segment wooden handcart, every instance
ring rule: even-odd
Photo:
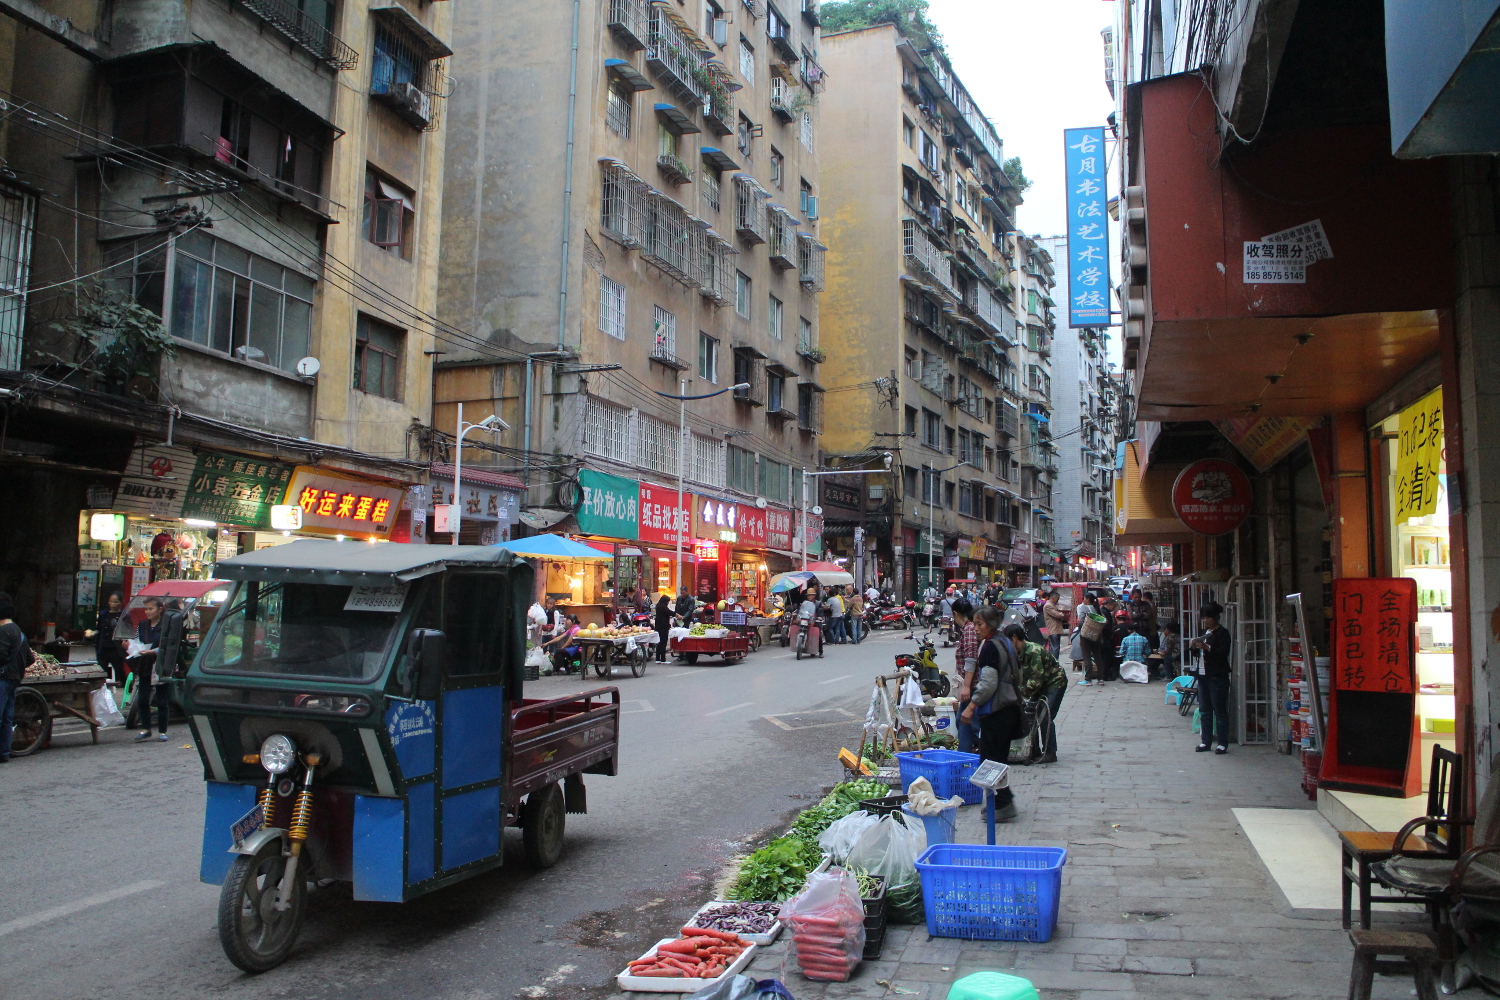
[[[93,743],[97,745],[100,723],[92,712],[92,693],[105,685],[106,672],[96,665],[63,666],[64,673],[57,675],[27,676],[16,690],[11,755],[25,756],[50,745],[54,718],[60,715],[78,718],[89,726]]]
[[[732,664],[744,659],[751,650],[751,640],[746,632],[727,630],[721,636],[690,636],[674,638],[669,641],[669,649],[676,658],[687,664],[696,664],[700,656],[721,658],[725,665]]]
[[[652,632],[633,636],[606,638],[581,638],[575,636],[573,641],[582,647],[581,660],[584,675],[591,666],[597,678],[603,679],[611,675],[615,665],[628,665],[634,678],[644,675],[653,650],[658,641],[657,633]],[[633,652],[627,649],[632,638],[636,644]]]

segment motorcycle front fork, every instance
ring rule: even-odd
[[[289,850],[289,860],[277,890],[274,908],[279,911],[285,911],[290,907],[303,847],[308,835],[312,819],[313,800],[312,787],[314,772],[320,760],[319,754],[308,754],[305,758],[305,773],[303,785],[296,799],[288,832]]]

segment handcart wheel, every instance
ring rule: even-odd
[[[761,641],[758,629],[752,628],[748,631],[748,635],[750,646],[750,652],[758,651],[761,645]]]
[[[11,756],[26,756],[46,745],[50,739],[52,727],[50,708],[46,700],[35,688],[21,687],[15,692],[14,705],[14,724],[11,751]]]
[[[638,648],[630,658],[630,665],[633,676],[638,678],[644,675],[646,671],[648,658],[644,649]]]
[[[609,654],[603,650],[595,650],[593,664],[596,677],[602,679],[608,677],[612,671],[612,664]]]
[[[699,654],[696,652],[687,652],[679,655],[685,664],[692,665],[696,664]]]

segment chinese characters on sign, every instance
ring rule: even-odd
[[[1248,516],[1252,501],[1252,486],[1243,472],[1232,463],[1217,459],[1205,459],[1191,464],[1182,470],[1174,482],[1171,495],[1173,508],[1179,519],[1194,532],[1205,535],[1222,535],[1236,529]]]
[[[579,472],[579,482],[583,499],[576,515],[581,531],[590,534],[633,540],[637,538],[640,520],[638,483],[634,480],[585,469]]]
[[[1304,247],[1300,244],[1257,241],[1245,241],[1243,245],[1243,279],[1244,284],[1261,283],[1305,283],[1307,259]]]
[[[682,494],[682,507],[678,507],[678,491],[673,488],[642,482],[639,485],[639,515],[638,536],[641,541],[675,544],[680,536],[689,545],[692,539],[689,534],[689,510],[695,497],[689,493]]]
[[[1068,312],[1070,327],[1110,326],[1110,290],[1107,227],[1106,156],[1103,127],[1064,129],[1068,231],[1067,264],[1069,297]]]
[[[1440,471],[1444,448],[1442,391],[1440,387],[1401,412],[1399,419],[1397,477],[1395,494],[1396,520],[1400,525],[1411,518],[1431,515],[1435,512],[1442,476]]]
[[[1410,694],[1414,692],[1414,664],[1412,638],[1417,615],[1416,583],[1410,578],[1341,578],[1334,581],[1333,602],[1334,685],[1337,690]]]
[[[182,516],[203,519],[243,527],[264,529],[270,527],[271,506],[280,504],[293,467],[264,460],[211,452],[199,453],[182,502]]]
[[[1260,242],[1273,244],[1288,243],[1298,244],[1303,246],[1305,262],[1309,265],[1323,259],[1329,259],[1333,257],[1331,246],[1320,220],[1316,219],[1307,223],[1264,236]]]
[[[288,504],[294,504],[303,510],[303,530],[358,534],[387,534],[400,510],[404,488],[397,485],[386,485],[340,475],[310,467],[297,467],[291,475],[286,494]]]

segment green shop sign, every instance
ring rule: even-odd
[[[237,527],[266,529],[270,528],[270,507],[281,503],[294,466],[224,453],[202,452],[197,455],[195,468],[186,490],[182,505],[182,517],[203,519]]]
[[[580,530],[584,533],[633,540],[639,538],[639,483],[634,480],[585,469],[579,472],[579,482],[582,493],[582,501],[576,515]]]

